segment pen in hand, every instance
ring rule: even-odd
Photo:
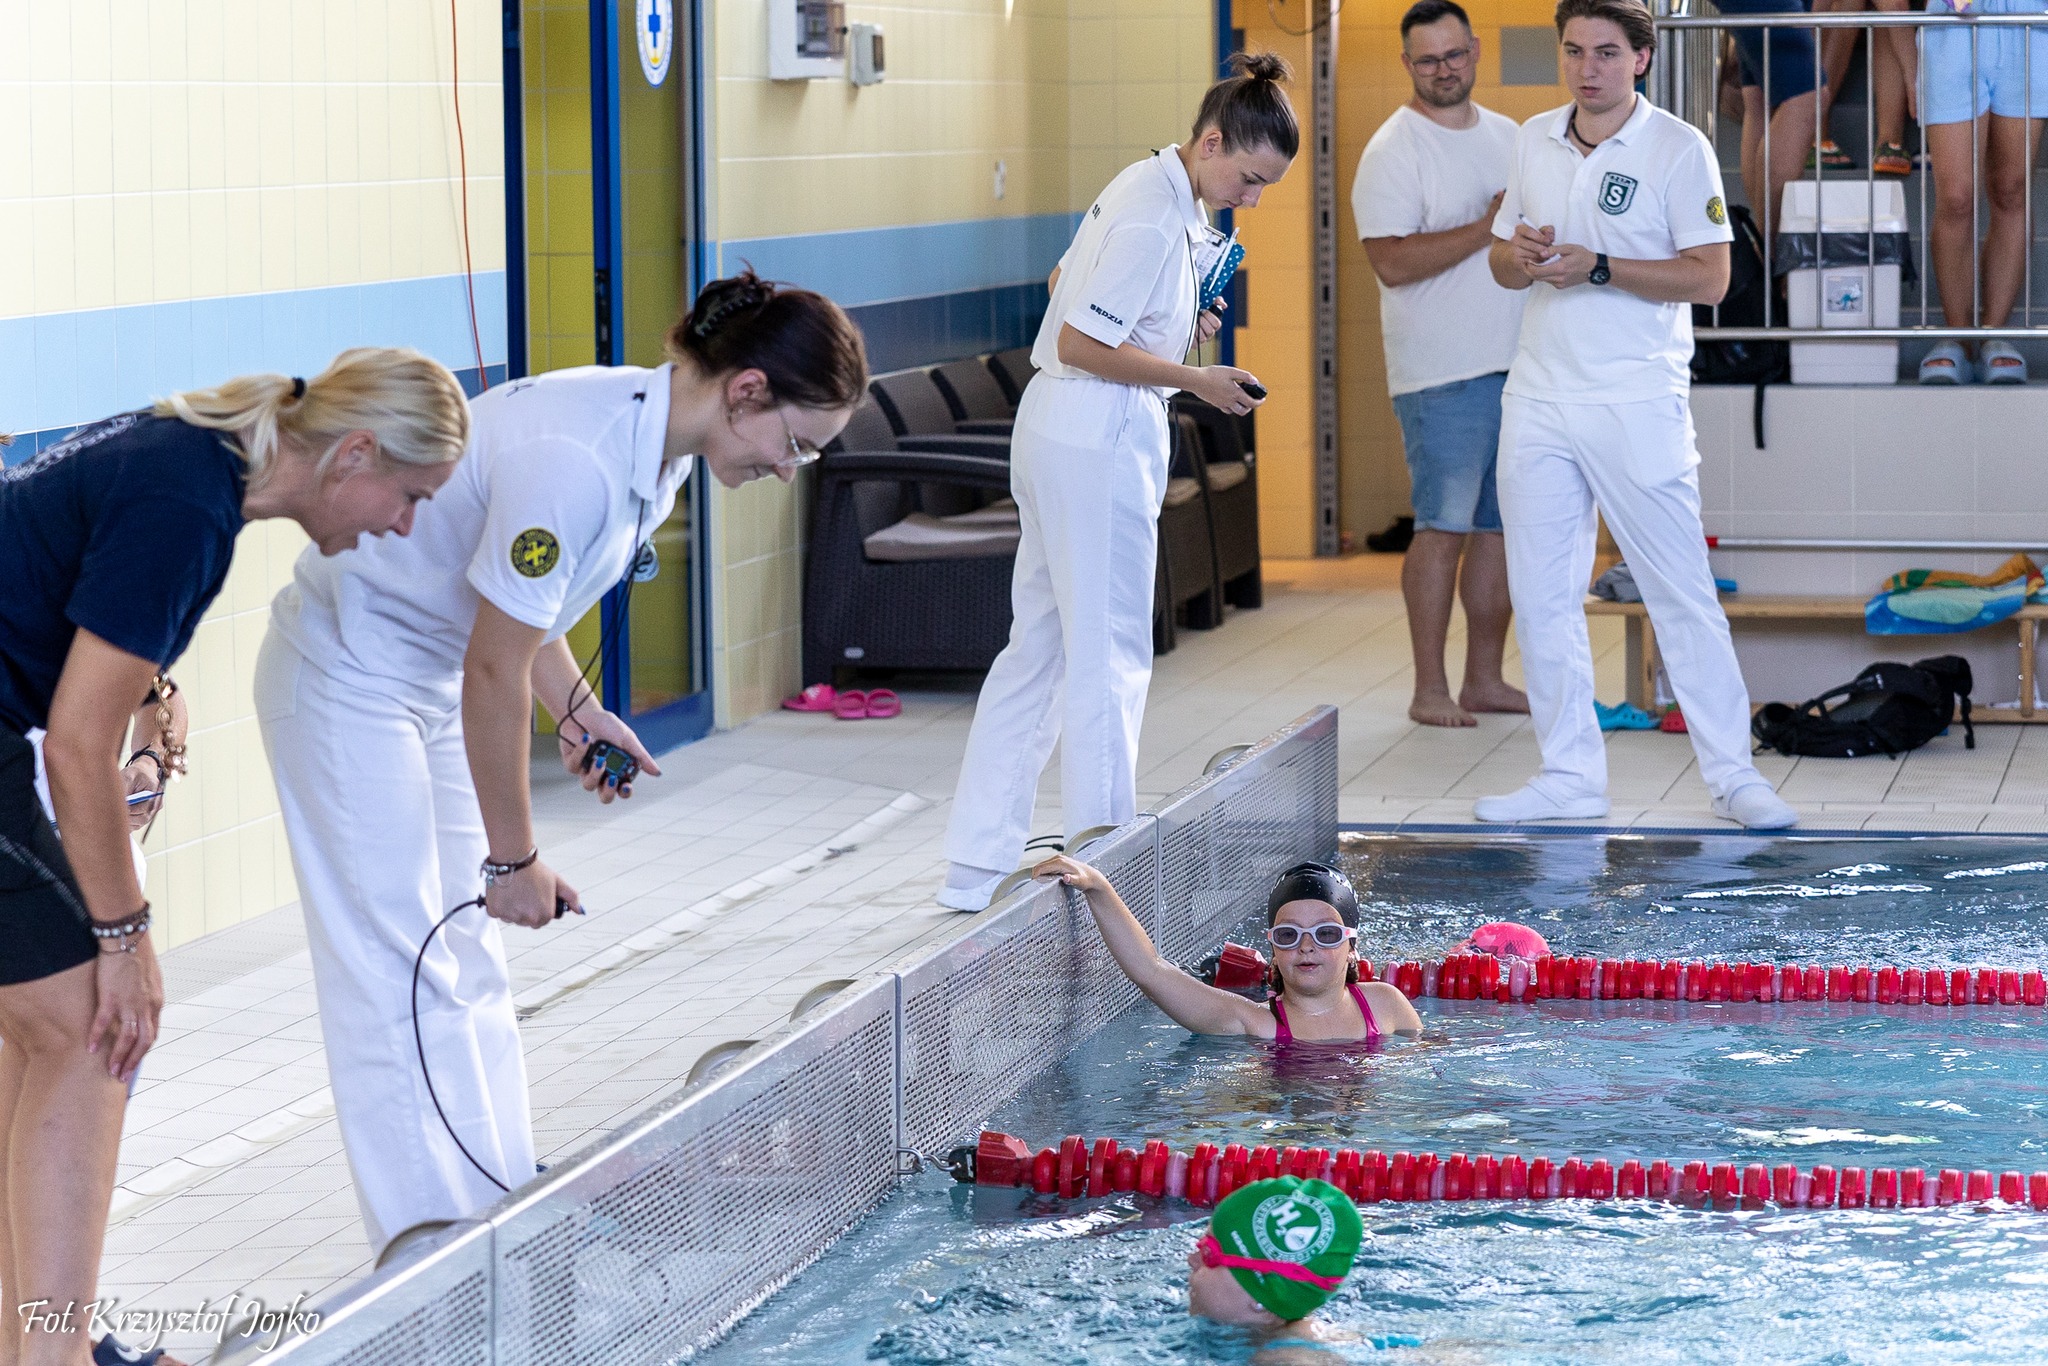
[[[1540,228],[1523,214],[1518,211],[1517,216],[1518,222],[1536,232],[1541,232]],[[1554,253],[1538,263],[1548,265],[1560,259],[1560,254]]]

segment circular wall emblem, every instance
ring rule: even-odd
[[[636,0],[636,46],[644,75],[650,85],[660,87],[668,73],[673,50],[674,0]]]
[[[558,564],[560,553],[559,542],[553,533],[541,528],[531,528],[519,534],[512,543],[510,554],[511,563],[517,573],[524,577],[536,579],[547,575]]]

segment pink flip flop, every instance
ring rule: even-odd
[[[811,684],[799,694],[785,699],[781,705],[783,709],[799,712],[832,712],[836,710],[837,695],[833,686],[828,683]]]
[[[902,710],[900,700],[893,691],[885,688],[878,688],[868,692],[865,716],[870,719],[885,719],[899,716]]]
[[[839,720],[853,720],[864,719],[867,715],[867,693],[856,689],[839,692],[834,713]]]

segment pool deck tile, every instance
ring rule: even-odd
[[[585,895],[591,914],[540,933],[507,933],[515,991],[525,991],[664,921],[678,931],[659,949],[555,998],[524,1021],[538,1153],[555,1161],[619,1126],[674,1089],[707,1048],[772,1030],[814,985],[883,969],[967,923],[928,899],[943,874],[942,834],[974,701],[971,685],[944,691],[906,690],[903,717],[869,724],[778,711],[668,755],[669,777],[644,783],[634,802],[600,809],[550,763],[536,765],[536,827],[551,860]],[[304,949],[262,969],[176,999],[128,1113],[120,1176],[127,1189],[109,1232],[100,1291],[132,1308],[176,1309],[231,1292],[277,1304],[304,1293],[317,1298],[371,1269],[333,1115]],[[1456,731],[1409,723],[1410,665],[1394,556],[1268,564],[1266,608],[1233,615],[1223,631],[1181,633],[1179,649],[1157,662],[1140,750],[1141,801],[1155,800],[1198,776],[1216,749],[1260,737],[1322,701],[1342,706],[1339,817],[1354,824],[1470,826],[1472,798],[1517,787],[1536,769],[1536,746],[1526,717],[1493,715]],[[1895,762],[1758,759],[1812,828],[2048,832],[2048,737],[2029,727],[1983,727],[1976,752],[1941,743]],[[1715,828],[1688,744],[1680,736],[1620,733],[1608,742],[1615,828]],[[859,847],[736,900],[721,895],[830,841],[894,803],[913,806]],[[173,976],[292,916],[289,908],[167,954]],[[1621,694],[1621,624],[1592,623],[1600,695]],[[1034,830],[1059,830],[1057,759],[1040,785]],[[165,1345],[200,1362],[212,1343],[175,1334]],[[1454,621],[1451,668],[1459,667],[1463,620]],[[1507,673],[1520,678],[1511,640]]]

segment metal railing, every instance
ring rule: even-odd
[[[1773,29],[1812,29],[1815,92],[1824,80],[1823,34],[1840,29],[1862,30],[1865,44],[1864,82],[1865,164],[1862,174],[1829,174],[1822,156],[1813,157],[1814,220],[1811,232],[1764,231],[1765,280],[1776,282],[1780,238],[1810,238],[1816,323],[1828,317],[1823,282],[1829,269],[1865,267],[1873,284],[1879,257],[1875,47],[1879,30],[1960,28],[1971,36],[1970,108],[1975,111],[1983,32],[1996,28],[2048,29],[2048,13],[1944,13],[1879,11],[1722,16],[1702,0],[1669,0],[1655,20],[1661,48],[1649,82],[1652,101],[1696,126],[1716,143],[1720,120],[1719,104],[1727,34],[1740,30],[1766,30],[1760,77],[1764,126],[1761,152],[1767,185],[1771,160],[1771,79],[1774,62],[1767,33]],[[1971,139],[1972,237],[1970,317],[1974,325],[1951,326],[1930,316],[1938,279],[1929,259],[1934,226],[1927,203],[1934,165],[1924,135],[1911,179],[1917,180],[1917,239],[1917,324],[1893,326],[1794,327],[1776,318],[1775,289],[1766,289],[1764,326],[1722,326],[1717,306],[1714,326],[1695,329],[1699,340],[2015,340],[2048,335],[2048,327],[2032,321],[2034,231],[2032,141],[2024,158],[2025,246],[2022,276],[2014,308],[2022,321],[1993,327],[1976,325],[1983,316],[1984,137]],[[1858,231],[1829,232],[1827,184],[1860,178],[1866,189],[1861,260],[1830,261],[1828,238],[1854,238]],[[2032,110],[2032,43],[2022,42],[2025,119],[2048,118],[2048,108]],[[1927,111],[1928,73],[1923,44],[1914,77],[1920,113]],[[1828,137],[1817,98],[1812,143],[1816,150]],[[1773,226],[1782,216],[1782,203],[1768,212]]]
[[[941,1154],[1140,996],[1115,965],[1078,896],[1053,883],[1016,895],[945,946],[855,983],[752,1048],[730,1067],[680,1091],[448,1233],[418,1258],[373,1274],[317,1306],[319,1328],[276,1344],[245,1340],[216,1358],[224,1366],[413,1366],[428,1361],[483,1366],[658,1366],[699,1353],[810,1264],[890,1192],[907,1163]],[[1169,957],[1189,957],[1259,906],[1267,883],[1290,862],[1334,852],[1337,836],[1337,712],[1321,706],[1086,848]]]

